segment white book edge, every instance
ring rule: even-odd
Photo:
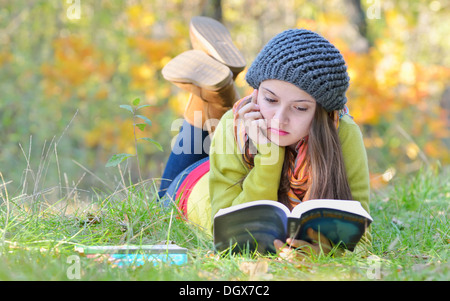
[[[372,217],[368,213],[362,206],[360,202],[352,200],[343,200],[321,199],[315,200],[309,200],[301,203],[294,208],[292,212],[284,205],[276,201],[270,200],[265,200],[253,201],[225,208],[219,210],[214,217],[215,218],[240,209],[262,205],[269,205],[277,207],[281,209],[285,212],[287,217],[299,217],[305,212],[311,209],[320,208],[326,208],[338,210],[346,212],[350,212],[364,217],[372,221],[373,221]]]
[[[240,204],[231,206],[226,208],[220,209],[219,210],[214,217],[214,218],[227,214],[227,213],[236,211],[240,209],[262,205],[268,205],[277,207],[281,209],[285,212],[287,216],[291,214],[288,208],[284,205],[278,202],[271,200],[256,200],[258,201],[253,201]]]
[[[325,208],[343,211],[353,213],[364,217],[372,221],[373,221],[372,217],[368,213],[362,206],[360,202],[352,200],[343,200],[321,199],[316,200],[310,200],[302,203],[295,207],[290,215],[295,217],[299,217],[305,212],[311,209],[318,208]]]

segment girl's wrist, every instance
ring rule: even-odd
[[[272,142],[267,142],[269,143],[256,144],[257,154],[255,155],[260,157],[260,163],[264,165],[274,165],[284,160],[285,151],[284,147],[280,147],[280,146]]]

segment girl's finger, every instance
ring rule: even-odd
[[[268,138],[268,134],[266,121],[263,119],[258,119],[258,125],[262,135],[266,138]]]
[[[246,113],[255,111],[259,111],[259,106],[256,104],[251,102],[245,105],[238,111],[238,115],[239,117],[243,117]]]
[[[281,251],[286,245],[287,244],[278,239],[275,239],[274,241],[274,245],[277,250]]]
[[[303,240],[300,240],[288,238],[287,241],[288,244],[295,248],[298,248],[303,246],[310,245],[309,243]]]
[[[321,246],[329,246],[329,241],[324,235],[320,234],[312,229],[313,228],[308,228],[307,230],[307,234],[312,240],[321,244],[323,245]]]
[[[262,119],[262,116],[260,112],[258,111],[250,111],[252,112],[248,112],[244,114],[244,118],[248,120],[258,120]]]
[[[251,103],[257,104],[257,101],[258,91],[259,90],[255,89],[254,90],[252,93],[251,99]]]

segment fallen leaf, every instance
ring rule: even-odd
[[[242,272],[249,275],[249,281],[264,280],[269,280],[273,279],[273,275],[269,273],[268,274],[269,267],[268,262],[265,260],[259,260],[255,262],[245,262],[241,263],[239,267]]]

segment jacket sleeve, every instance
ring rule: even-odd
[[[243,161],[242,154],[238,149],[235,141],[233,119],[232,111],[228,111],[223,117],[215,130],[210,149],[210,167],[209,184],[211,203],[211,212],[212,218],[220,209],[247,202],[258,200],[278,200],[278,190],[284,158],[284,148],[271,143],[257,146],[258,152],[255,156],[254,161],[255,166],[250,171],[245,165]],[[241,179],[244,179],[241,186]]]
[[[353,199],[360,202],[363,208],[370,213],[369,203],[370,199],[370,187],[368,161],[365,146],[364,146],[362,134],[358,125],[348,116],[344,116],[339,127],[339,134],[346,171],[347,176]],[[372,239],[370,226],[358,245],[361,247],[370,247]]]

